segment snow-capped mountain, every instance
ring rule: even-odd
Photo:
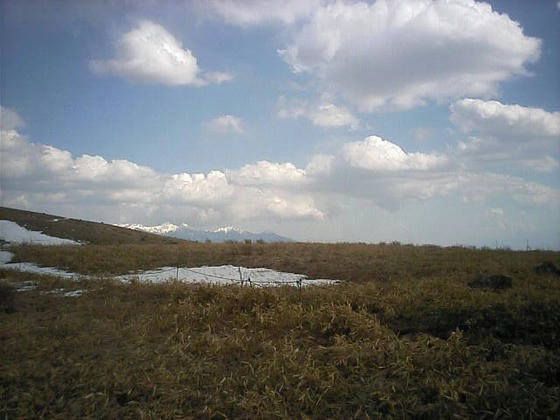
[[[120,224],[116,226],[137,230],[143,231],[151,233],[166,235],[170,233],[174,232],[180,227],[171,223],[165,223],[161,225],[151,226],[146,226],[139,224]]]
[[[117,226],[174,237],[187,240],[202,242],[208,240],[214,242],[237,241],[242,241],[248,239],[253,241],[262,240],[266,242],[292,242],[293,240],[276,234],[271,232],[254,233],[240,230],[231,226],[221,227],[214,230],[204,230],[196,229],[184,223],[179,226],[168,222],[163,224],[155,226],[147,226],[139,224],[121,224]]]

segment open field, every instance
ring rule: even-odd
[[[3,272],[4,282],[15,283],[31,279],[39,282],[39,290],[14,294],[13,312],[0,314],[3,349],[0,411],[11,417],[57,416],[131,417],[299,417],[334,418],[394,416],[435,417],[554,416],[559,407],[560,361],[558,330],[560,323],[560,280],[554,275],[537,276],[531,267],[544,258],[558,262],[558,253],[482,251],[428,247],[295,244],[273,245],[207,244],[187,244],[178,255],[193,263],[261,265],[350,281],[344,285],[298,290],[293,288],[263,289],[175,284],[117,284],[109,280],[75,282],[12,272]],[[125,260],[114,271],[171,263],[178,251],[174,245],[114,247],[16,247],[17,256],[35,255],[34,260],[51,264],[56,255],[63,267],[80,268],[80,261],[88,260],[85,271],[109,272],[113,261]],[[480,270],[513,275],[513,288],[499,292],[468,289],[467,282]],[[75,299],[40,292],[58,288],[92,290]]]
[[[468,418],[557,418],[560,405],[560,277],[553,273],[537,274],[533,267],[546,260],[560,266],[559,252],[488,250],[426,246],[345,244],[209,244],[181,243],[62,246],[12,246],[16,259],[101,276],[97,279],[68,280],[13,271],[0,271],[0,342],[2,346],[0,385],[0,418],[56,417],[161,418]],[[344,279],[344,284],[300,289],[292,287],[260,288],[183,284],[171,281],[164,284],[121,284],[107,277],[128,271],[174,265],[187,266],[228,264],[268,268],[305,274],[313,278]],[[481,273],[510,275],[513,287],[503,290],[473,289],[467,284]],[[36,290],[14,292],[28,281],[36,282]],[[78,297],[63,297],[60,292],[88,291]]]

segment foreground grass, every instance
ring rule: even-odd
[[[259,289],[176,284],[116,284],[108,280],[74,282],[20,273],[0,272],[9,285],[31,279],[39,283],[36,291],[15,294],[14,312],[0,314],[0,341],[3,345],[0,367],[0,414],[10,417],[275,418],[367,418],[392,417],[434,418],[557,417],[560,401],[560,355],[558,329],[560,322],[560,280],[552,275],[538,276],[529,269],[533,261],[558,254],[473,254],[450,250],[449,260],[437,263],[433,254],[446,250],[407,249],[401,247],[386,255],[385,272],[375,271],[376,264],[355,258],[356,270],[372,269],[362,273],[358,283],[300,290],[289,288]],[[478,269],[472,255],[478,256],[478,267],[515,273],[513,288],[499,293],[467,288],[468,277]],[[258,251],[229,254],[235,261],[273,266],[299,250],[296,265],[311,258],[303,248],[279,248],[278,259],[261,264]],[[323,263],[310,266],[312,271],[325,264],[350,276],[351,254],[363,248],[350,246],[346,251],[333,247],[341,258],[342,269],[322,260],[333,249],[327,245],[324,252],[318,246],[315,257]],[[87,288],[91,292],[76,299],[42,293],[52,288]],[[222,258],[221,253],[234,248],[225,246],[202,258]],[[419,252],[415,265],[404,260]],[[336,272],[325,272],[327,277],[335,277]]]

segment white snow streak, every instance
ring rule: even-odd
[[[0,220],[0,239],[10,243],[22,243],[46,245],[81,245],[78,242],[68,239],[59,238],[50,236],[37,231],[30,231],[14,222],[6,220]]]

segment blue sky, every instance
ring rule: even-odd
[[[373,2],[316,0],[279,2],[271,1],[191,1],[171,2],[2,2],[0,99],[2,108],[1,205],[116,223],[186,223],[203,228],[231,225],[252,230],[272,230],[299,240],[372,242],[398,240],[403,242],[524,247],[527,240],[535,247],[560,248],[560,5],[555,1],[494,1],[380,0]]]

